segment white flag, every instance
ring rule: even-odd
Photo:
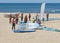
[[[44,17],[44,13],[45,7],[45,2],[43,2],[41,6],[40,18],[41,21]]]

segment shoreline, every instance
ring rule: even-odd
[[[21,12],[0,12],[0,14],[13,14],[20,13],[21,15]],[[60,14],[60,13],[48,13],[50,14]],[[41,14],[39,13],[29,13],[32,14]],[[25,14],[30,14],[28,13],[22,13]],[[46,14],[47,14],[47,13],[43,13]]]

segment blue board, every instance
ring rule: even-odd
[[[35,32],[37,30],[34,29],[32,30],[14,30],[12,31],[17,33],[20,32]]]
[[[56,32],[60,32],[60,30],[52,28],[43,28],[43,30],[52,31]]]
[[[60,32],[60,30],[54,28],[50,28],[43,26],[41,26],[36,29],[38,30],[42,30],[51,31],[56,32]]]
[[[48,22],[50,20],[60,20],[59,18],[48,18]],[[47,21],[47,18],[44,18],[45,21]]]

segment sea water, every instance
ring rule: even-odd
[[[28,13],[40,13],[41,4],[43,3],[0,3],[0,12],[15,12]],[[60,13],[60,3],[46,3],[45,9],[45,13]]]

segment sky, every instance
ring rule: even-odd
[[[0,3],[40,3],[44,1],[44,0],[0,0]],[[60,3],[60,0],[45,0],[45,2],[48,3]]]

